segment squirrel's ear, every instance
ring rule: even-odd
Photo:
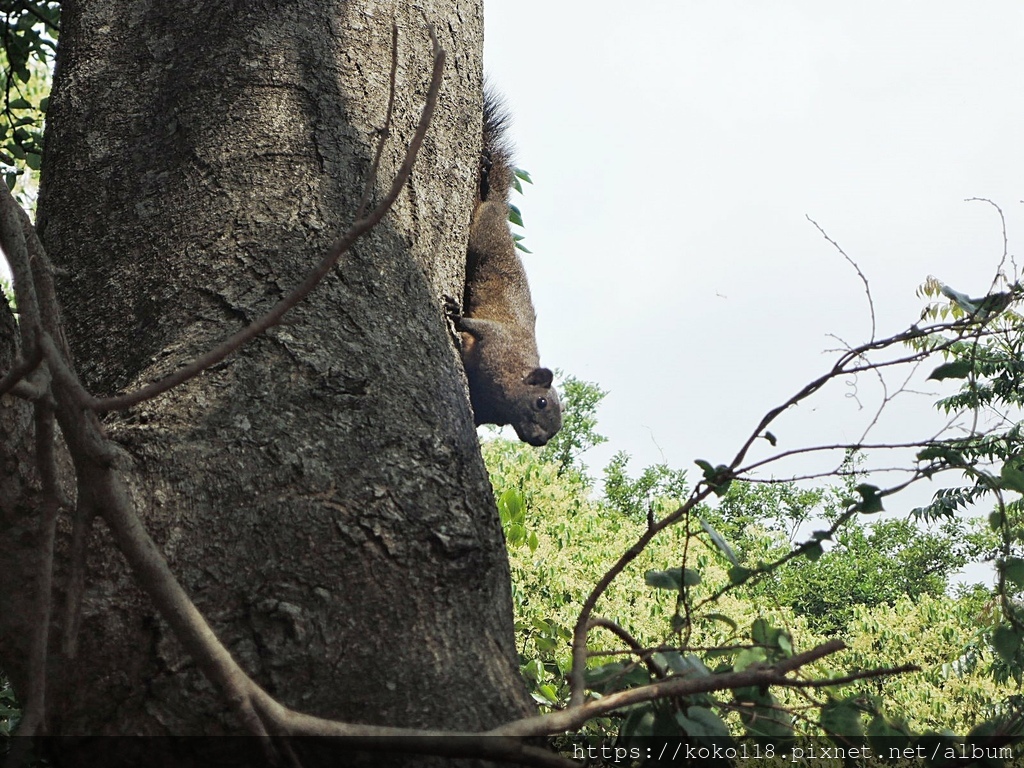
[[[529,385],[540,386],[546,388],[550,388],[553,380],[553,373],[550,369],[544,368],[535,368],[525,377],[524,382]]]

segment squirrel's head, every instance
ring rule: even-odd
[[[552,387],[553,375],[552,370],[545,368],[534,368],[523,379],[524,388],[516,398],[516,416],[512,424],[520,440],[534,446],[543,446],[558,432],[562,425],[561,408],[556,390]]]

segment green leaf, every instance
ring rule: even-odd
[[[751,575],[753,571],[742,566],[732,566],[728,572],[730,582],[735,585],[743,584]]]
[[[770,627],[767,621],[762,618],[758,618],[752,623],[751,632],[751,637],[754,643],[764,645],[768,644],[768,636]]]
[[[526,535],[525,528],[521,524],[513,523],[508,526],[506,533],[506,536],[508,544],[513,547],[521,546],[525,541]]]
[[[510,222],[518,226],[523,227],[524,225],[520,210],[515,205],[509,204],[509,214],[508,218]]]
[[[721,613],[709,613],[701,617],[702,619],[720,622],[729,625],[733,631],[738,631],[738,623],[731,618]]]
[[[962,465],[966,463],[962,454],[951,447],[947,445],[939,444],[934,444],[924,448],[918,452],[917,457],[918,461],[928,461],[940,459],[946,463],[957,466]]]
[[[888,749],[902,750],[909,745],[910,740],[906,733],[894,727],[881,715],[876,715],[869,723],[866,734],[871,747],[880,754],[885,754]]]
[[[532,179],[530,175],[527,171],[520,168],[514,168],[513,171],[514,176],[528,183],[533,184]]]
[[[776,447],[777,443],[777,439],[772,432],[766,430],[763,436],[769,443],[772,447]]]
[[[745,649],[738,654],[734,666],[734,671],[738,672],[756,664],[763,664],[767,662],[767,650],[761,647]]]
[[[682,585],[681,574],[681,568],[676,568],[665,570],[648,570],[645,574],[645,583],[649,586],[660,589],[679,591]]]
[[[1004,514],[998,509],[989,514],[988,520],[990,528],[994,531],[1000,531],[1004,522]]]
[[[699,520],[701,526],[711,539],[714,544],[734,566],[739,564],[738,558],[726,540],[702,517]]]
[[[828,733],[860,740],[863,736],[863,726],[861,720],[861,714],[858,708],[850,701],[829,701],[821,710],[820,726]]]
[[[558,703],[558,697],[557,692],[551,684],[541,684],[537,689],[537,692],[543,699],[545,703],[552,704]]]
[[[1002,565],[1002,571],[1005,579],[1019,587],[1024,586],[1024,559],[1013,557],[1007,559]]]
[[[41,155],[30,152],[26,154],[26,164],[33,170],[38,171],[41,167]]]
[[[960,379],[965,378],[972,372],[973,368],[971,361],[967,360],[957,360],[946,363],[940,365],[932,371],[928,378],[929,380]]]
[[[775,640],[775,644],[784,654],[787,658],[792,657],[793,653],[792,639],[788,631],[780,630]]]
[[[808,544],[803,551],[803,554],[809,561],[814,562],[820,558],[824,552],[822,545],[818,542],[813,542],[815,543]]]
[[[859,504],[859,511],[866,514],[876,513],[883,510],[882,500],[879,494],[879,487],[870,484],[864,483],[855,487],[855,491],[862,496],[862,500]]]
[[[732,482],[731,469],[725,465],[720,465],[713,467],[709,462],[699,459],[694,462],[702,469],[704,478],[713,492],[719,497],[724,496]]]
[[[619,737],[624,743],[628,743],[630,739],[645,738],[650,739],[654,733],[655,713],[652,705],[647,703],[632,711],[621,726]]]
[[[1021,493],[1024,493],[1024,472],[1007,462],[1003,466],[1000,472],[1001,487]],[[1018,462],[1015,456],[1014,463]]]
[[[686,715],[678,711],[675,716],[677,724],[692,738],[704,744],[713,744],[722,748],[733,746],[734,742],[728,728],[722,719],[713,711],[705,707],[691,706],[686,711]]]
[[[500,518],[503,525],[508,525],[512,523],[517,523],[521,524],[525,522],[525,501],[522,494],[516,488],[509,488],[501,494],[497,502]]]
[[[1005,625],[1001,625],[995,629],[992,639],[992,644],[994,649],[1003,660],[1007,662],[1013,662],[1021,646],[1021,636],[1012,628]]]
[[[530,254],[533,252],[521,244],[524,239],[526,239],[524,235],[513,233],[513,239],[515,243],[515,247],[520,251],[524,253]]]
[[[698,585],[701,580],[699,572],[692,569],[685,569],[678,567],[665,570],[650,570],[645,573],[645,582],[648,586],[675,591],[679,591],[683,586],[690,587]]]
[[[585,670],[586,687],[599,693],[605,694],[615,691],[644,685],[650,681],[649,675],[643,667],[622,662],[615,662],[598,668]]]
[[[531,620],[532,628],[545,633],[551,633],[552,629],[550,624],[546,620],[536,617]]]
[[[33,105],[27,100],[23,98],[19,98],[12,100],[8,103],[8,107],[12,109],[32,109]]]

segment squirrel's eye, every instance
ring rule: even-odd
[[[538,410],[542,410],[546,408],[548,403],[545,397],[539,397],[536,402],[536,406]]]

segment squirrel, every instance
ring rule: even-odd
[[[512,425],[521,441],[543,447],[562,427],[561,409],[551,369],[540,367],[535,335],[536,317],[524,268],[508,224],[509,195],[513,182],[514,169],[507,133],[510,116],[495,93],[485,89],[479,189],[471,223],[462,309],[454,299],[446,296],[446,310],[462,337],[462,355],[476,424]]]

